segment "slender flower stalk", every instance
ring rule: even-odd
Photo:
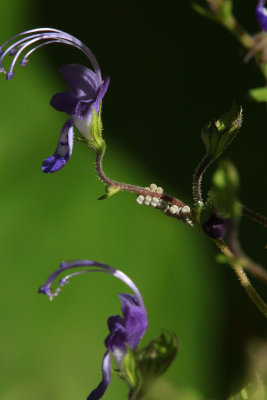
[[[38,292],[47,295],[51,300],[58,295],[62,287],[66,285],[72,277],[89,272],[103,272],[112,275],[127,285],[134,293],[134,295],[126,294],[119,294],[122,307],[122,317],[118,315],[111,316],[108,320],[108,327],[110,332],[105,340],[105,345],[107,350],[104,355],[102,363],[102,379],[98,386],[89,395],[87,400],[98,400],[103,396],[110,382],[111,370],[111,353],[119,370],[125,374],[124,367],[124,360],[128,352],[128,347],[134,353],[140,341],[146,331],[148,322],[146,310],[142,296],[139,290],[132,280],[125,274],[121,271],[113,268],[105,264],[89,260],[77,260],[73,261],[62,262],[59,268],[53,273],[49,277],[45,283],[40,287]],[[79,268],[78,271],[67,273],[63,278],[59,280],[58,287],[53,291],[51,287],[61,274]]]
[[[214,241],[218,247],[219,247],[223,254],[227,256],[229,263],[232,267],[237,276],[248,295],[258,308],[264,315],[267,319],[267,305],[263,300],[261,297],[253,287],[244,270],[235,260],[234,255],[227,245],[225,244],[223,240],[219,239],[215,240]]]
[[[249,217],[255,221],[261,224],[266,227],[267,227],[267,218],[260,214],[255,212],[247,207],[243,205],[241,210],[243,215]]]

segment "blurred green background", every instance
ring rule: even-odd
[[[247,297],[229,267],[214,262],[217,249],[199,232],[148,208],[136,206],[134,195],[121,193],[106,201],[97,201],[104,189],[93,171],[94,154],[81,144],[76,142],[71,162],[57,174],[47,175],[41,173],[41,162],[54,151],[61,126],[67,118],[49,107],[50,98],[65,87],[56,68],[67,63],[85,63],[86,59],[75,50],[65,46],[50,46],[34,55],[25,69],[17,67],[15,76],[9,83],[0,75],[1,119],[0,173],[1,185],[0,210],[1,282],[0,399],[5,400],[83,400],[98,383],[107,329],[107,317],[120,311],[118,292],[130,292],[124,285],[111,277],[99,274],[77,277],[52,304],[47,297],[37,295],[38,288],[62,260],[85,258],[101,261],[121,269],[133,279],[142,292],[148,310],[149,326],[143,344],[160,334],[161,327],[175,331],[179,337],[180,347],[179,355],[165,377],[181,391],[192,391],[199,397],[223,399],[229,391],[237,389],[246,376],[246,347],[254,337],[266,337],[266,325],[264,319]],[[190,202],[192,173],[204,152],[199,133],[204,123],[226,111],[234,100],[244,105],[244,127],[226,155],[233,160],[241,174],[241,198],[245,204],[266,214],[266,198],[264,194],[267,116],[265,106],[251,103],[246,97],[247,89],[265,84],[253,61],[247,64],[243,63],[244,51],[231,36],[220,27],[194,14],[189,2],[115,1],[108,0],[82,1],[71,7],[60,1],[12,0],[1,5],[0,42],[22,31],[39,26],[51,26],[67,31],[84,41],[96,54],[104,76],[111,76],[110,88],[104,100],[103,118],[108,149],[104,162],[106,173],[113,178],[145,186],[154,182],[177,197]],[[264,243],[263,228],[245,220],[242,224],[242,242],[248,253],[259,262],[264,262]],[[236,15],[254,33],[257,29],[254,16],[255,0],[236,1],[235,5]],[[125,399],[127,390],[114,375],[105,399]],[[255,282],[258,289],[264,294],[264,287]]]

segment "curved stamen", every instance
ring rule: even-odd
[[[22,51],[27,47],[39,40],[44,40],[51,39],[56,41],[60,43],[71,45],[84,53],[90,61],[94,69],[98,83],[100,84],[102,83],[102,79],[99,65],[94,55],[89,48],[85,45],[79,40],[73,36],[66,33],[62,31],[46,28],[39,28],[41,29],[27,31],[21,34],[17,35],[11,39],[5,42],[0,48],[0,50],[8,43],[15,38],[24,35],[28,33],[36,33],[36,34],[24,37],[8,47],[9,48],[2,53],[0,59],[0,67],[5,55],[11,52],[11,54],[20,47],[16,54],[14,58],[9,72],[10,76],[13,75],[13,69],[16,62]],[[47,33],[38,33],[44,31]]]
[[[23,58],[20,62],[20,66],[22,61],[26,62],[22,64],[24,65],[29,61],[28,59],[31,54],[40,48],[49,44],[58,43],[63,43],[67,44],[69,43],[62,40],[54,39],[52,40],[50,40],[44,43],[42,43],[37,46],[36,46],[26,53]]]
[[[51,290],[52,285],[60,274],[67,270],[70,270],[76,268],[91,268],[84,270],[80,271],[69,274],[60,280],[58,285],[62,287],[67,284],[70,278],[87,272],[102,272],[110,274],[119,279],[132,289],[135,294],[137,298],[138,302],[141,307],[145,309],[144,302],[142,296],[137,287],[131,279],[125,274],[121,271],[113,268],[105,264],[98,262],[90,260],[76,260],[74,261],[69,261],[61,263],[59,268],[52,274],[50,276],[44,284],[40,287],[38,292],[48,295],[51,299],[59,293],[60,289],[59,286],[53,293]]]

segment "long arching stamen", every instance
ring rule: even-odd
[[[62,31],[46,28],[39,28],[41,29],[32,30],[22,33],[5,42],[0,48],[1,49],[13,39],[30,33],[36,33],[36,34],[25,37],[17,41],[1,54],[0,61],[0,68],[3,58],[9,53],[20,47],[20,50],[18,50],[12,63],[9,73],[9,80],[13,75],[13,69],[16,62],[18,58],[24,49],[39,40],[44,40],[51,39],[56,41],[60,43],[71,45],[84,53],[90,61],[94,69],[99,85],[102,81],[102,78],[99,65],[94,55],[88,47],[83,44],[80,40],[69,34]],[[5,72],[3,68],[1,70]],[[25,42],[25,44],[21,46]]]
[[[36,46],[26,53],[23,58],[20,62],[20,65],[27,65],[25,64],[29,61],[28,59],[31,54],[40,48],[45,46],[49,44],[58,43],[63,43],[68,44],[68,42],[63,42],[62,40],[54,39],[52,40],[50,40],[44,43],[42,43],[37,46]]]
[[[80,271],[67,275],[59,281],[59,286],[63,286],[67,284],[69,279],[74,276],[88,272],[103,272],[112,275],[123,282],[130,287],[135,294],[137,298],[139,305],[145,309],[144,302],[142,296],[137,287],[131,279],[125,274],[121,271],[113,268],[105,264],[94,261],[88,260],[78,260],[74,261],[69,261],[60,263],[60,268],[55,271],[39,289],[39,293],[43,293],[48,295],[51,299],[59,293],[60,289],[59,287],[53,292],[51,291],[51,287],[60,274],[67,270],[70,270],[76,268],[91,268],[84,270]]]

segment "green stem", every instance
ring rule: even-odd
[[[208,153],[201,161],[197,167],[194,173],[193,178],[193,185],[192,183],[193,191],[193,197],[196,204],[203,203],[202,195],[201,190],[201,184],[203,175],[209,165],[212,158]]]
[[[217,239],[219,240],[214,240],[217,246],[219,247],[223,254],[225,254],[230,260],[230,261],[229,262],[241,283],[241,284],[247,293],[250,298],[258,308],[264,315],[267,319],[267,305],[263,300],[261,297],[254,288],[248,278],[243,268],[237,264],[234,260],[234,255],[227,245],[222,241],[224,240]],[[233,260],[232,262],[231,260],[232,258]]]
[[[230,31],[237,39],[246,49],[251,50],[254,45],[254,40],[252,36],[247,32],[243,29],[243,28],[238,22],[233,15],[232,15],[227,18],[227,19],[220,21],[222,25]]]

